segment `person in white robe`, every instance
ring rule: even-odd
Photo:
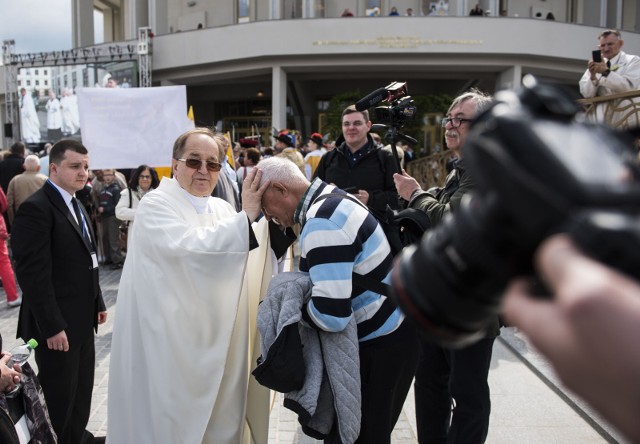
[[[210,197],[220,173],[218,144],[220,136],[204,128],[194,128],[179,137],[174,145],[172,165],[173,178],[163,178],[158,188],[148,193],[138,206],[135,223],[129,237],[129,249],[119,286],[111,350],[109,376],[107,444],[201,444],[237,444],[249,442],[266,442],[268,422],[268,395],[263,391],[257,396],[261,407],[253,419],[247,418],[256,405],[248,401],[250,358],[254,350],[256,301],[250,301],[248,289],[253,286],[264,292],[263,271],[271,272],[269,266],[258,266],[259,273],[250,273],[255,283],[249,283],[246,272],[250,248],[256,239],[250,225],[261,212],[261,197],[268,184],[258,187],[261,173],[253,172],[244,183],[242,211],[237,213],[231,205],[221,199]],[[257,438],[249,431],[254,427],[262,428],[262,436]]]
[[[77,102],[77,97],[70,88],[65,88],[62,93],[61,103],[62,115],[62,129],[63,135],[68,136],[77,133],[80,128],[78,107]]]
[[[583,97],[588,98],[608,96],[616,94],[640,90],[640,56],[626,54],[622,49],[624,42],[619,31],[615,30],[606,30],[599,35],[599,45],[602,61],[589,60],[587,69],[579,82],[580,91]],[[591,119],[601,122],[608,121],[612,127],[640,127],[640,121],[636,110],[640,104],[640,98],[629,98],[625,99],[618,99],[615,105],[623,111],[613,112],[612,102],[598,103],[593,111],[588,114]]]
[[[47,136],[48,140],[55,142],[62,138],[62,117],[60,100],[58,100],[54,91],[50,89],[49,94],[49,98],[45,106],[47,113]]]
[[[29,92],[28,94],[25,88],[21,88],[20,108],[21,126],[22,140],[26,143],[39,143],[41,138],[40,129],[40,123],[33,98]]]

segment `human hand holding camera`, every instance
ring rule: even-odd
[[[546,283],[552,296],[548,300],[533,295],[525,278],[514,279],[508,287],[503,305],[503,312],[508,322],[523,331],[537,348],[549,359],[566,386],[589,402],[633,441],[640,441],[640,424],[637,419],[640,408],[640,383],[637,377],[640,372],[640,348],[636,339],[640,336],[640,283],[617,271],[584,255],[566,235],[557,235],[543,242],[537,251],[535,260],[538,273]]]

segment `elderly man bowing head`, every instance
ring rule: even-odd
[[[351,319],[355,318],[357,325],[362,388],[362,418],[360,435],[356,443],[389,443],[391,433],[398,418],[415,372],[418,356],[418,342],[415,332],[406,324],[404,316],[387,296],[363,287],[351,279],[354,273],[385,284],[389,283],[392,264],[391,251],[383,230],[364,204],[336,187],[316,178],[311,184],[293,162],[285,158],[274,157],[260,161],[256,168],[263,174],[254,178],[263,182],[262,186],[252,188],[261,190],[268,185],[262,196],[263,212],[268,219],[286,227],[300,224],[300,271],[308,272],[312,282],[311,300],[302,307],[302,317],[311,328],[336,334],[343,331]]]
[[[210,196],[217,182],[221,167],[219,146],[223,137],[205,128],[194,128],[179,136],[173,147],[172,171],[175,178],[163,178],[158,188],[145,195],[138,206],[135,223],[129,238],[129,250],[119,287],[117,313],[115,317],[110,367],[107,441],[113,443],[242,443],[243,435],[249,373],[249,312],[245,276],[248,253],[255,243],[251,223],[259,216],[261,196],[268,184],[258,187],[260,172],[254,171],[245,179],[242,211],[238,212],[224,200]]]

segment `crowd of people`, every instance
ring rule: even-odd
[[[153,167],[141,164],[126,176],[115,169],[90,170],[90,153],[80,141],[63,138],[47,150],[46,161],[28,153],[23,142],[12,145],[0,164],[0,275],[9,307],[20,307],[17,336],[41,343],[35,352],[39,382],[58,443],[104,443],[87,430],[94,380],[96,331],[108,318],[98,276],[100,267],[122,268],[110,356],[107,443],[219,443],[266,442],[270,404],[266,389],[255,385],[250,373],[261,350],[259,362],[279,369],[277,359],[306,359],[310,368],[290,366],[289,373],[303,379],[357,362],[352,397],[334,392],[334,408],[351,416],[338,418],[322,437],[358,443],[388,443],[413,380],[419,443],[484,443],[488,435],[491,404],[488,377],[494,342],[500,331],[499,317],[491,318],[482,338],[457,350],[423,339],[385,290],[390,284],[395,260],[381,224],[388,209],[412,208],[428,215],[433,227],[459,210],[462,199],[474,189],[462,151],[474,118],[492,104],[492,97],[474,88],[454,98],[442,122],[446,146],[454,156],[451,171],[437,189],[426,190],[403,167],[414,157],[411,149],[402,150],[402,164],[373,132],[369,112],[350,105],[341,112],[341,135],[333,142],[316,131],[306,138],[288,128],[273,134],[273,147],[264,147],[260,137],[243,137],[234,144],[212,129],[197,127],[182,134],[173,143],[170,177],[161,178]],[[536,255],[536,265],[553,296],[545,300],[533,296],[525,279],[513,279],[506,292],[504,314],[509,323],[522,329],[556,367],[562,379],[632,440],[640,439],[636,418],[640,388],[633,381],[640,364],[640,354],[633,342],[640,323],[640,283],[582,254],[565,234],[545,240]],[[620,86],[638,88],[637,57],[623,53],[620,32],[610,30],[598,36],[603,61],[590,60],[580,85],[585,94],[608,94]],[[286,319],[273,343],[263,350],[256,337],[258,303],[262,298],[284,297],[268,284],[273,277],[283,272],[282,263],[294,242],[298,242],[299,270],[305,278],[305,291],[286,289],[283,302],[270,304],[272,319]],[[12,389],[19,380],[21,368],[8,369],[6,352],[0,360],[0,391]],[[289,399],[306,430],[316,428],[307,412],[306,391]],[[315,337],[320,339],[327,353],[311,356]],[[349,355],[349,364],[335,357],[357,346],[357,356]],[[14,443],[4,437],[0,402],[0,439]],[[128,244],[120,242],[123,225]]]

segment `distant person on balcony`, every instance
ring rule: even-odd
[[[474,8],[470,11],[469,15],[472,16],[484,16],[484,12],[483,10],[478,3],[477,3]]]
[[[399,16],[399,13],[396,7],[394,6],[390,9],[389,16]]]
[[[583,97],[588,98],[605,96],[632,91],[640,89],[640,57],[627,54],[621,50],[624,43],[618,30],[606,30],[599,35],[599,46],[602,61],[589,60],[587,68],[579,83],[581,93]],[[638,119],[636,115],[626,120],[622,113],[616,113],[608,123],[615,127],[621,127],[630,126],[632,118],[635,122],[634,126],[638,126]],[[596,109],[596,120],[605,121],[605,104],[599,104]]]
[[[350,8],[345,8],[342,14],[341,13],[341,17],[352,17],[354,16],[352,12],[348,9]]]

